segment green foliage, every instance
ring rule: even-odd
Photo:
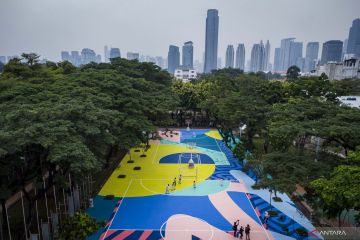
[[[288,69],[286,74],[287,80],[297,80],[300,74],[300,70],[297,66],[293,65],[295,66],[290,66]]]
[[[0,62],[0,73],[2,73],[4,69],[4,63]]]
[[[22,188],[30,182],[42,179],[44,172],[49,172],[49,177],[45,179],[48,189],[54,185],[65,186],[68,173],[73,173],[73,181],[78,181],[85,175],[99,171],[102,167],[107,166],[112,148],[128,149],[148,140],[142,132],[150,133],[156,131],[156,126],[169,120],[169,113],[176,105],[176,100],[171,93],[171,77],[152,64],[123,60],[109,64],[89,64],[78,70],[68,62],[39,64],[37,54],[23,54],[24,60],[14,59],[5,65],[4,73],[0,75],[0,170],[1,193],[0,200],[4,200],[14,192]],[[37,197],[42,197],[38,195],[28,199],[29,205],[33,205]]]
[[[340,216],[343,210],[356,209],[360,208],[360,166],[348,166],[342,165],[335,168],[331,175],[329,179],[324,178],[320,178],[316,180],[312,181],[311,186],[313,188],[320,198],[324,209],[325,209],[328,216],[333,217],[338,216],[340,226]]]
[[[55,239],[62,240],[68,240],[85,239],[91,235],[97,232],[97,231],[103,224],[96,221],[96,220],[85,213],[83,213],[77,212],[79,213],[75,213],[74,217],[67,218],[64,222],[60,227],[60,229],[59,236]]]
[[[239,143],[235,146],[235,147],[233,151],[233,152],[238,159],[242,160],[246,158],[246,150],[243,144]]]

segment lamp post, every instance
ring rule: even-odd
[[[272,208],[272,189],[269,189],[270,195],[270,211]]]

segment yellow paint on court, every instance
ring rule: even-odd
[[[222,140],[223,139],[222,137],[217,130],[214,130],[207,132],[204,134],[210,137],[218,140]]]
[[[147,156],[143,158],[139,156],[143,153],[141,152],[134,152],[134,149],[131,150],[131,157],[134,163],[126,163],[130,159],[129,154],[126,155],[117,169],[111,175],[101,190],[99,194],[103,196],[108,195],[113,195],[117,197],[128,197],[145,196],[159,194],[164,194],[167,184],[171,185],[175,176],[178,179],[180,168],[182,168],[185,174],[183,175],[195,175],[195,169],[191,170],[187,168],[187,164],[159,164],[159,160],[163,157],[170,154],[186,152],[201,152],[196,149],[190,149],[185,146],[180,145],[162,144],[152,144],[150,149],[146,153]],[[197,181],[199,183],[211,176],[215,169],[215,164],[195,164],[198,170]],[[184,177],[182,183],[183,184],[177,184],[177,190],[192,186],[195,177]],[[136,171],[132,169],[136,166],[142,167],[141,170]],[[127,176],[124,178],[119,178],[117,177],[122,174]]]

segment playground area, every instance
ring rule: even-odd
[[[165,240],[208,239],[218,240],[234,239],[232,227],[234,222],[239,220],[239,227],[249,224],[251,228],[251,239],[261,240],[272,239],[321,239],[314,235],[303,238],[298,237],[296,229],[300,228],[310,233],[315,229],[308,220],[300,213],[287,195],[279,194],[283,201],[269,205],[269,192],[265,190],[257,190],[250,188],[254,183],[253,179],[243,171],[239,160],[234,157],[230,149],[222,142],[222,138],[218,131],[207,129],[196,130],[184,129],[179,129],[169,132],[160,131],[161,140],[152,142],[149,149],[145,152],[139,149],[132,149],[122,160],[120,164],[104,185],[94,200],[94,207],[87,210],[89,214],[99,220],[106,221],[106,226],[88,239],[102,239],[107,240],[118,239]],[[263,219],[264,212],[270,210],[276,212],[279,217],[272,217],[265,223]]]

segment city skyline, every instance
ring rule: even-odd
[[[72,1],[66,0],[60,2],[37,0],[19,5],[17,0],[3,0],[0,4],[0,20],[7,23],[0,26],[0,32],[2,36],[0,47],[0,54],[9,56],[19,54],[23,52],[35,52],[50,60],[59,61],[61,51],[66,50],[88,48],[93,49],[98,53],[103,53],[104,44],[110,47],[118,47],[122,53],[131,52],[138,52],[145,55],[158,56],[166,56],[169,44],[181,46],[186,39],[194,42],[194,60],[201,60],[205,47],[205,22],[207,9],[214,8],[219,10],[219,40],[218,49],[219,57],[223,58],[228,44],[244,43],[246,49],[251,49],[252,45],[262,39],[269,39],[272,47],[270,55],[271,63],[274,56],[274,47],[278,47],[282,38],[293,37],[302,42],[316,41],[321,43],[331,40],[343,40],[347,38],[353,20],[359,17],[358,9],[360,8],[360,1],[348,0],[345,5],[342,1],[333,1],[331,5],[326,1],[302,1],[297,10],[303,14],[295,15],[287,10],[293,9],[293,4],[286,0],[268,1],[232,1],[224,3],[217,1],[210,3],[203,1],[191,2],[192,8],[186,8],[184,1],[170,3],[160,0],[149,3],[143,0],[136,1],[125,4],[112,1],[107,1],[99,7],[98,1]],[[253,19],[250,26],[249,21],[255,8],[259,19]],[[232,26],[236,23],[242,31],[234,31]],[[91,11],[81,18],[84,8]],[[164,31],[167,26],[172,26],[173,31]],[[148,40],[149,33],[154,37],[153,41]],[[133,17],[128,17],[136,11],[135,22]],[[119,31],[113,31],[114,23]],[[177,11],[165,11],[177,8]],[[187,18],[182,17],[185,11]],[[286,18],[292,21],[282,21]],[[17,21],[7,21],[14,18]],[[333,11],[335,14],[326,14]],[[272,13],[269,18],[268,12]]]

